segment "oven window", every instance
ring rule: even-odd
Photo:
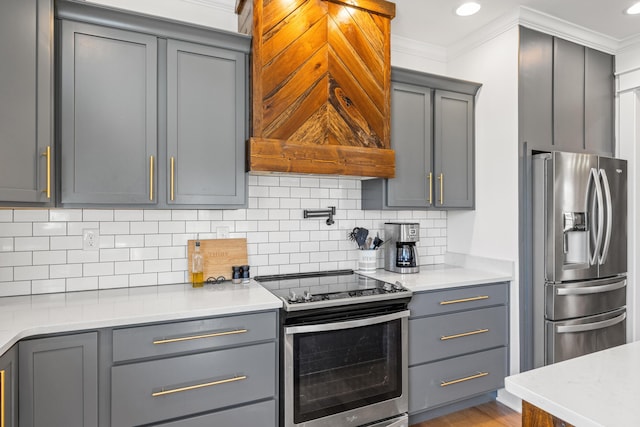
[[[341,330],[294,335],[294,420],[296,424],[379,402],[400,396],[402,392],[401,331],[401,319],[379,324]]]

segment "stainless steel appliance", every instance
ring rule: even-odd
[[[403,274],[408,273],[415,273],[419,272],[418,255],[416,244],[419,240],[419,223],[384,223],[386,245],[385,247],[384,266],[385,270]]]
[[[283,300],[281,339],[280,425],[287,427],[324,427],[345,426],[408,427],[408,343],[408,304],[412,292],[398,284],[391,284],[357,275],[351,270],[333,271],[290,275],[261,276],[254,278]]]
[[[533,185],[533,290],[533,363],[535,368],[626,343],[627,200],[627,173],[626,161],[592,155],[560,152],[534,154],[532,171]]]

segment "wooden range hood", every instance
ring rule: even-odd
[[[236,11],[239,17],[239,31],[252,36],[252,104],[251,135],[247,149],[248,170],[255,172],[279,172],[348,175],[390,178],[395,176],[395,154],[390,148],[390,23],[395,14],[395,4],[382,0],[238,0]]]

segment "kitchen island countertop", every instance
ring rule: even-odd
[[[640,396],[640,341],[589,354],[508,377],[504,380],[507,391],[554,416],[577,427],[628,426],[640,426],[640,411],[638,407],[638,396]]]
[[[187,319],[277,309],[282,305],[280,300],[254,281],[248,285],[234,285],[230,283],[216,284],[206,284],[201,288],[194,288],[189,284],[181,284],[37,295],[0,298],[0,356],[19,340],[30,336],[145,323],[182,320]]]

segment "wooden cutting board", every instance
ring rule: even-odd
[[[206,239],[200,240],[200,251],[203,255],[204,267],[204,279],[211,277],[216,278],[223,275],[227,280],[231,280],[232,276],[232,266],[248,265],[247,246],[247,242],[245,238],[234,238],[232,239]],[[188,240],[188,260],[189,282],[192,278],[191,274],[192,272],[191,257],[195,247],[196,240]]]

